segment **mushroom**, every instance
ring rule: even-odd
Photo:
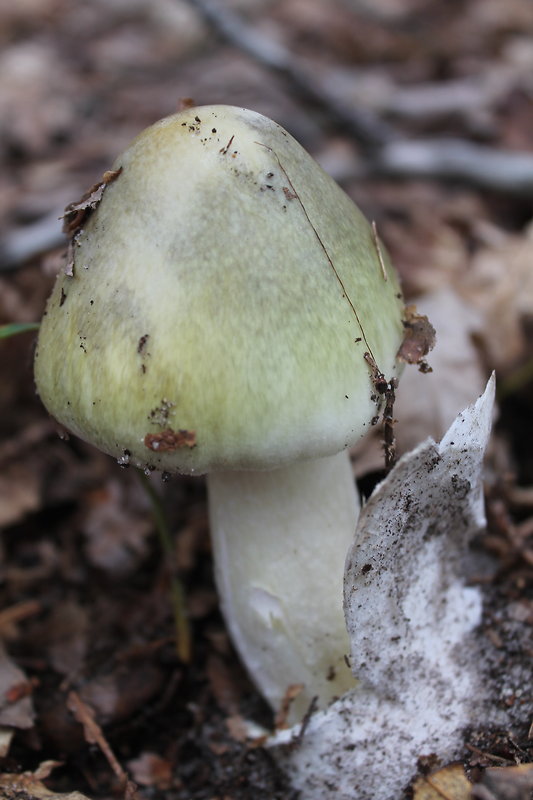
[[[381,408],[371,365],[390,380],[398,371],[396,356],[402,337],[403,305],[397,279],[374,231],[351,200],[282,127],[258,113],[234,107],[209,106],[188,109],[162,120],[141,133],[82,202],[69,207],[67,220],[72,238],[68,267],[58,278],[42,322],[35,360],[36,386],[45,406],[66,428],[123,462],[148,470],[207,475],[216,579],[229,632],[254,681],[274,708],[279,707],[290,685],[301,687],[292,709],[292,720],[302,716],[314,696],[321,708],[355,683],[347,664],[349,646],[342,606],[343,564],[355,530],[358,502],[347,449],[367,431]]]

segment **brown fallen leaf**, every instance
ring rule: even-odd
[[[86,796],[77,791],[66,793],[56,793],[48,789],[41,781],[40,777],[44,778],[48,776],[49,772],[45,768],[42,773],[40,767],[33,773],[27,772],[20,774],[16,774],[4,773],[0,774],[0,796],[1,800],[35,800],[89,800]],[[41,767],[48,767],[51,763],[55,766],[56,762],[45,762]]]
[[[29,464],[23,463],[13,463],[2,468],[0,476],[0,527],[11,525],[21,521],[28,513],[38,510],[41,500],[41,494],[39,477]]]
[[[404,338],[401,346],[398,352],[398,359],[409,364],[418,364],[423,369],[423,359],[435,345],[436,337],[436,331],[426,315],[418,314],[414,305],[405,306],[405,317],[403,321],[404,329]]]
[[[75,249],[78,237],[82,230],[82,227],[92,213],[100,203],[107,186],[118,178],[122,171],[122,167],[117,170],[106,171],[100,182],[95,184],[85,193],[79,201],[71,203],[65,208],[63,230],[69,237],[69,241],[65,269],[65,275],[72,277],[74,273]]]
[[[226,718],[226,727],[231,738],[238,742],[245,743],[249,738],[250,733],[249,728],[244,719],[239,713]]]
[[[472,398],[482,393],[486,378],[480,355],[473,340],[479,334],[481,322],[475,309],[460,299],[455,291],[446,289],[418,298],[417,306],[431,320],[438,332],[436,344],[431,353],[432,373],[422,374],[419,370],[405,369],[401,377],[396,395],[394,414],[397,423],[394,427],[398,456],[408,452],[429,436],[439,441],[459,412],[471,402]],[[358,477],[382,468],[382,451],[379,430],[375,429],[354,448],[354,471]]]
[[[56,767],[62,766],[62,762],[53,760],[47,760],[40,763],[34,771],[32,772],[27,771],[25,774],[30,775],[34,778],[39,781],[44,780],[50,776]]]
[[[69,598],[51,608],[51,612],[44,622],[41,629],[46,639],[47,658],[53,669],[61,675],[71,675],[82,669],[89,646],[89,622],[87,609]]]
[[[18,632],[17,624],[31,617],[40,614],[43,608],[42,604],[36,600],[22,601],[0,611],[0,636],[5,640],[16,637]]]
[[[104,173],[100,182],[96,183],[87,190],[79,201],[68,204],[63,215],[64,222],[63,229],[65,233],[72,237],[82,226],[92,211],[96,209],[102,198],[105,190],[107,186],[118,178],[122,171],[122,167],[117,170],[109,170]]]
[[[213,653],[209,656],[206,670],[210,688],[214,696],[219,707],[223,710],[230,716],[239,715],[239,705],[242,694],[242,686],[238,678],[221,657]]]
[[[2,644],[0,642],[0,726],[28,729],[34,726],[34,713],[31,695],[33,686],[26,676],[15,664],[6,652]]]
[[[533,317],[533,271],[531,267],[533,255],[533,222],[518,235],[512,235],[498,229],[489,229],[485,236],[485,245],[475,255],[469,268],[460,275],[457,285],[459,293],[480,312],[484,324],[481,336],[488,363],[492,367],[506,372],[520,360],[528,357],[530,348],[527,331]]]
[[[144,494],[138,492],[137,483],[113,479],[98,488],[86,492],[84,496],[82,529],[85,541],[85,552],[91,564],[118,577],[134,573],[139,567],[148,550],[148,538],[153,530],[153,521]]]
[[[66,71],[58,48],[42,42],[31,47],[2,38],[2,89],[0,93],[0,117],[2,121],[2,141],[7,142],[18,142],[22,152],[30,154],[34,158],[44,158],[53,139],[58,133],[72,130],[76,123],[76,112],[73,106],[71,94],[76,83],[73,71]],[[6,36],[6,14],[18,13],[22,8],[31,9],[32,20],[49,18],[51,2],[18,2],[14,4],[1,3],[2,23],[2,37]],[[26,98],[24,103],[19,101],[22,96]]]
[[[475,785],[472,790],[472,798],[479,800],[530,800],[533,795],[533,763],[510,767],[491,767],[486,770],[479,784]]]
[[[467,778],[461,764],[452,764],[428,775],[422,776],[416,780],[413,789],[413,800],[470,800],[472,785]]]
[[[152,659],[139,657],[125,663],[119,664],[109,673],[101,675],[97,674],[85,682],[79,692],[80,697],[95,713],[102,725],[106,725],[129,719],[135,714],[140,712],[149,700],[163,691],[165,678],[162,670]],[[175,680],[180,680],[177,674]]]
[[[171,762],[152,752],[143,752],[136,758],[129,761],[127,765],[136,783],[143,786],[153,787],[161,791],[167,790],[171,788],[173,784],[173,768]]]
[[[45,419],[27,425],[10,437],[3,440],[0,444],[0,466],[2,469],[15,460],[20,460],[22,456],[33,453],[34,449],[53,434],[55,427],[52,419]],[[0,281],[0,292],[4,290]]]
[[[439,441],[459,412],[469,404],[473,398],[482,393],[486,378],[479,353],[472,340],[479,331],[481,323],[474,309],[462,301],[453,290],[447,289],[419,298],[419,306],[437,328],[438,335],[430,360],[433,370],[431,374],[422,374],[417,370],[405,369],[400,381],[395,407],[395,415],[398,421],[395,431],[399,455],[407,452],[429,435]]]

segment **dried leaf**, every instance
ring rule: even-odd
[[[36,769],[32,774],[38,780],[43,780],[47,778],[52,774],[53,770],[57,767],[62,766],[62,762],[53,760],[47,760],[40,763]]]
[[[11,525],[19,521],[29,513],[38,509],[40,504],[40,483],[38,474],[29,465],[20,463],[13,463],[3,467],[0,473],[0,527]]]
[[[219,707],[225,711],[229,716],[238,715],[239,711],[239,703],[242,693],[242,688],[240,683],[221,657],[213,653],[209,657],[207,665],[207,675],[211,689]]]
[[[73,70],[67,70],[59,48],[52,43],[31,41],[27,36],[20,40],[9,40],[9,33],[3,40],[1,72],[2,76],[2,88],[0,94],[0,114],[3,142],[17,142],[21,152],[44,160],[49,153],[49,145],[52,138],[59,133],[71,130],[76,118],[72,94],[76,81]],[[34,0],[31,4],[37,13],[32,24],[38,19],[50,19],[50,9],[42,15],[44,0]],[[6,13],[11,13],[7,3],[2,3],[2,33],[6,36]],[[12,8],[28,5],[29,1],[15,3]]]
[[[4,758],[8,755],[12,740],[14,735],[14,731],[12,728],[8,728],[0,727],[0,758]]]
[[[433,371],[428,375],[408,367],[404,370],[397,393],[395,408],[396,425],[395,432],[399,454],[407,452],[428,436],[439,441],[456,416],[469,402],[471,397],[482,392],[486,380],[479,353],[473,343],[473,336],[480,331],[481,322],[478,312],[462,300],[451,290],[443,290],[426,296],[419,301],[419,305],[429,317],[437,330],[437,341],[429,359]]]
[[[533,222],[522,235],[509,235],[497,230],[497,235],[487,236],[487,244],[475,256],[469,269],[462,274],[457,286],[460,293],[480,314],[483,321],[482,340],[488,356],[490,366],[504,370],[509,368],[513,363],[529,354],[528,340],[525,335],[525,325],[533,319],[533,232]]]
[[[105,737],[101,728],[95,720],[95,712],[89,705],[84,702],[76,692],[70,691],[68,697],[67,706],[78,722],[82,724],[84,731],[85,740],[90,744],[95,744],[99,747],[111,768],[125,790],[127,797],[134,797],[136,794],[136,787],[129,779],[127,774],[118,761]]]
[[[399,455],[409,451],[429,436],[437,440],[441,438],[460,410],[468,404],[472,396],[482,392],[486,379],[486,373],[483,367],[480,354],[473,341],[481,330],[482,322],[479,312],[450,289],[444,289],[419,298],[416,305],[431,321],[437,332],[437,338],[429,360],[431,372],[423,372],[409,367],[404,370],[399,382],[394,408],[396,446]],[[354,470],[358,477],[383,468],[381,432],[375,428],[354,450]]]
[[[153,787],[161,791],[167,790],[171,788],[173,784],[173,767],[171,762],[152,752],[142,752],[136,759],[132,759],[127,765],[136,783],[143,786]]]
[[[147,540],[153,529],[153,521],[143,495],[139,494],[136,486],[124,481],[110,480],[101,488],[86,493],[85,498],[82,528],[85,538],[85,551],[91,563],[100,569],[122,576],[131,573],[136,570],[147,552]]]
[[[28,618],[36,615],[42,612],[43,608],[43,604],[35,600],[26,600],[0,611],[0,637],[7,639],[16,637],[17,633],[17,624],[22,621]]]
[[[409,364],[421,364],[422,360],[435,345],[436,337],[436,333],[435,329],[426,316],[418,314],[414,305],[410,305],[405,307],[405,316],[403,321],[405,332],[403,341],[397,356],[399,360]]]
[[[0,774],[0,796],[1,800],[33,800],[90,800],[86,796],[79,792],[59,793],[54,792],[45,787],[42,783],[36,776],[39,770],[34,774],[28,772],[20,774],[12,774],[6,773]]]
[[[459,415],[439,444],[429,439],[404,456],[385,480],[377,486],[361,512],[353,545],[347,556],[345,579],[345,612],[352,645],[352,666],[361,681],[381,695],[412,703],[414,718],[424,718],[428,696],[438,702],[442,712],[459,719],[470,698],[464,694],[469,680],[467,650],[462,653],[464,661],[459,670],[454,650],[479,621],[481,602],[479,590],[466,585],[464,561],[470,540],[485,524],[481,470],[484,451],[490,434],[495,381],[492,377],[482,398]],[[391,682],[391,667],[395,678]]]
[[[54,670],[62,675],[72,675],[82,668],[89,646],[89,622],[87,609],[72,600],[67,599],[55,606],[43,626],[46,637],[47,652],[49,661]]]
[[[118,665],[111,673],[94,676],[84,684],[79,693],[80,699],[94,711],[99,722],[103,725],[111,724],[130,719],[136,714],[141,713],[146,704],[154,697],[161,693],[165,684],[165,675],[157,665],[149,660],[139,658],[132,662]]]
[[[95,722],[95,714],[92,708],[82,701],[76,692],[70,692],[68,698],[67,706],[74,716],[76,720],[82,724],[84,731],[85,740],[90,744],[95,744],[104,739],[100,726]]]
[[[477,800],[530,800],[533,792],[533,764],[528,763],[513,767],[492,767],[486,770],[479,784],[475,784],[471,796]]]
[[[69,242],[64,273],[71,278],[74,274],[75,250],[82,227],[101,201],[105,190],[108,185],[116,180],[122,171],[122,166],[117,170],[106,171],[99,183],[93,185],[82,197],[80,201],[71,203],[66,208],[63,217],[64,221],[63,230],[69,237]],[[61,306],[67,297],[62,291]]]
[[[90,187],[83,195],[79,201],[70,203],[65,209],[63,217],[64,221],[63,230],[69,237],[73,237],[100,203],[106,188],[109,184],[115,181],[122,172],[122,167],[117,170],[106,171],[102,177],[101,181]]]
[[[413,787],[414,791],[413,800],[470,800],[472,785],[467,778],[461,764],[453,764],[429,775],[418,778]]]
[[[226,725],[229,735],[236,741],[243,743],[249,739],[250,735],[250,729],[245,719],[239,714],[229,716],[226,720]]]
[[[2,644],[0,642],[0,726],[27,729],[33,727],[34,721],[34,713],[31,695],[33,686],[26,676],[14,663],[6,652]]]
[[[401,459],[363,507],[345,569],[345,616],[351,643],[351,663],[360,685],[333,703],[326,711],[311,715],[305,735],[299,738],[299,726],[278,733],[271,739],[276,755],[291,776],[294,788],[309,800],[349,800],[354,797],[396,800],[412,777],[421,753],[434,752],[440,758],[456,758],[461,752],[464,726],[473,724],[493,706],[485,697],[481,645],[473,633],[481,620],[482,601],[479,590],[466,584],[465,559],[470,539],[484,526],[482,474],[483,455],[490,433],[495,384],[492,377],[482,398],[459,415],[439,444],[428,439]]]

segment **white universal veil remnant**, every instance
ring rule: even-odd
[[[483,658],[475,630],[481,620],[481,595],[478,589],[467,585],[466,568],[469,541],[485,524],[482,485],[482,461],[490,432],[494,398],[494,380],[492,376],[482,398],[459,415],[438,445],[430,438],[402,458],[375,491],[361,512],[353,545],[348,556],[345,577],[345,607],[354,673],[360,678],[360,685],[311,719],[303,737],[299,738],[300,725],[279,734],[271,743],[305,800],[397,800],[415,773],[419,756],[433,754],[446,760],[460,755],[464,729],[484,718],[491,707],[483,680]]]
[[[279,707],[289,684],[304,684],[293,714],[303,713],[316,694],[322,707],[355,684],[344,659],[350,648],[342,607],[342,584],[345,558],[356,525],[357,499],[347,451],[365,433],[380,408],[366,352],[389,381],[397,372],[396,354],[402,339],[403,304],[396,276],[371,227],[349,198],[284,129],[259,114],[239,108],[212,106],[188,109],[146,129],[118,159],[101,184],[68,211],[71,250],[66,274],[60,274],[43,319],[35,361],[36,386],[46,407],[65,427],[121,460],[143,468],[191,474],[207,473],[216,577],[229,630],[250,674],[274,708]]]

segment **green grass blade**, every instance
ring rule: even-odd
[[[190,663],[191,657],[191,634],[185,608],[185,598],[182,583],[174,573],[173,569],[175,552],[171,535],[169,531],[160,497],[142,470],[137,470],[141,482],[151,502],[154,520],[161,547],[167,566],[171,572],[170,576],[171,584],[170,588],[176,635],[176,647],[179,658],[184,663]]]
[[[30,331],[35,331],[39,329],[39,323],[11,323],[0,326],[0,339],[4,339],[23,333]]]

